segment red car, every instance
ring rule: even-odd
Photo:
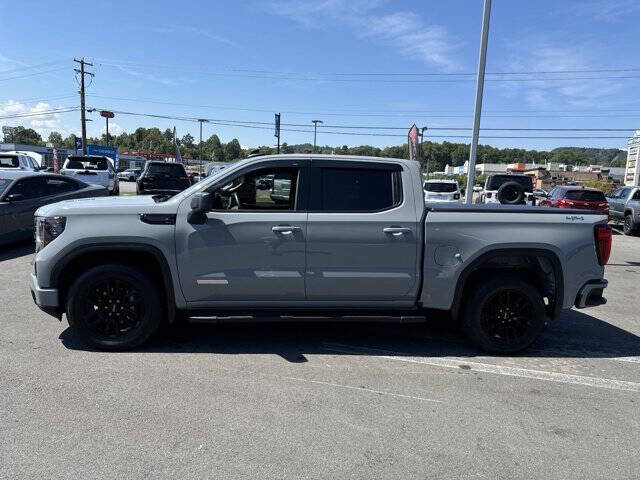
[[[602,191],[592,188],[576,186],[557,186],[552,188],[547,197],[543,198],[539,201],[539,205],[548,207],[563,208],[586,209],[599,211],[606,215],[609,215],[609,206],[605,196]]]

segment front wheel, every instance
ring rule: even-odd
[[[637,228],[635,223],[631,214],[626,214],[624,220],[623,229],[623,233],[626,235],[635,235]]]
[[[67,296],[66,311],[69,324],[86,344],[99,349],[108,350],[124,350],[133,348],[148,340],[160,326],[163,313],[161,300],[158,293],[158,288],[147,275],[140,270],[123,264],[107,264],[94,267],[79,276],[71,287]]]
[[[544,326],[546,315],[542,295],[531,283],[515,275],[500,275],[477,284],[476,290],[471,294],[465,306],[464,317],[464,323],[467,335],[481,349],[492,354],[506,355],[518,352],[528,347],[536,338]]]

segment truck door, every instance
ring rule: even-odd
[[[408,172],[402,170],[402,166],[394,163],[312,160],[311,177],[311,190],[307,230],[306,281],[307,300],[355,306],[360,302],[369,306],[389,305],[393,301],[397,304],[414,301],[418,285],[419,219],[416,219],[416,203]],[[422,197],[416,200],[422,202]]]
[[[187,215],[190,209],[190,198],[185,199],[179,207],[176,223],[176,253],[182,291],[191,307],[203,307],[249,303],[253,306],[283,306],[305,300],[304,274],[307,215],[305,204],[308,190],[306,183],[308,160],[272,160],[253,164],[224,176],[206,190],[214,196],[214,207],[207,215],[207,222],[201,226],[187,223]],[[278,178],[277,186],[273,178]]]

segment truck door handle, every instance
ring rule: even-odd
[[[298,232],[301,231],[301,227],[297,226],[281,225],[277,225],[272,227],[272,231],[275,233],[290,234],[294,232]]]
[[[410,228],[400,227],[387,227],[383,229],[383,232],[387,234],[399,235],[403,235],[405,233],[411,233],[411,229]]]

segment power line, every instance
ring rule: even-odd
[[[0,81],[7,81],[9,80],[25,78],[33,76],[45,74],[59,71],[64,70],[66,70],[66,67],[60,67],[62,68],[58,68],[49,70],[34,72],[27,74],[17,76],[2,78],[0,78]]]
[[[66,107],[62,108],[43,111],[14,114],[10,115],[0,116],[0,119],[8,119],[30,117],[57,114],[62,113],[66,113],[80,110],[80,107]]]
[[[57,61],[51,61],[33,65],[24,65],[20,67],[12,68],[14,69],[4,70],[0,71],[0,75],[9,73],[13,73],[25,70],[32,70],[38,68],[59,64],[63,63],[59,60]]]

